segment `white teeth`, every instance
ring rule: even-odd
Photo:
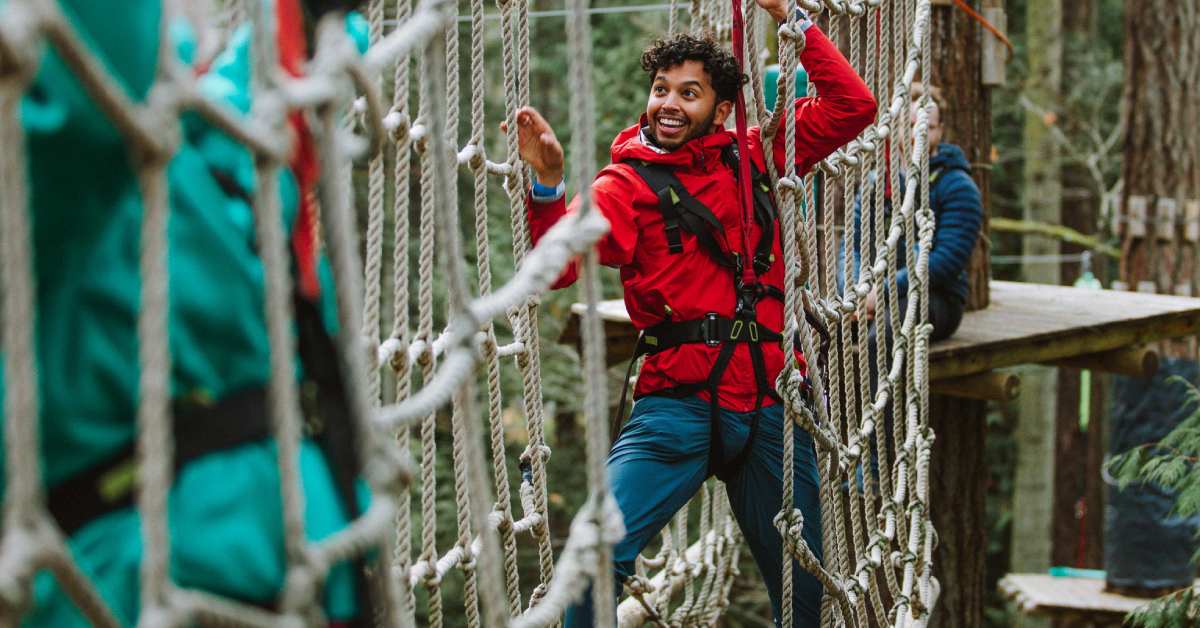
[[[685,121],[677,119],[663,118],[659,118],[658,121],[659,125],[671,128],[680,128],[685,125]]]

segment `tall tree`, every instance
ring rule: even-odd
[[[1166,293],[1197,294],[1197,240],[1194,229],[1180,228],[1200,220],[1200,113],[1200,62],[1200,9],[1195,2],[1180,2],[1176,0],[1127,0],[1124,112],[1126,133],[1124,150],[1122,213],[1125,218],[1120,279],[1131,288]]]
[[[1172,0],[1127,0],[1123,110],[1125,132],[1120,231],[1122,235],[1121,281],[1130,288],[1148,292],[1196,294],[1197,242],[1200,238],[1200,94],[1200,65],[1195,61],[1200,47],[1200,5]],[[1136,570],[1140,557],[1133,548],[1165,538],[1180,527],[1167,523],[1168,515],[1150,492],[1114,491],[1110,494],[1111,528],[1125,530],[1120,539],[1108,538],[1106,569],[1109,585],[1137,589],[1161,586],[1160,574],[1170,574],[1165,581],[1183,585],[1192,571],[1183,562],[1189,552],[1179,540],[1165,543],[1156,563],[1154,582]],[[1115,404],[1112,441],[1115,454],[1164,437],[1183,418],[1178,411],[1183,399],[1177,388],[1165,385],[1165,375],[1178,374],[1193,380],[1200,374],[1193,340],[1168,342],[1161,348],[1168,357],[1146,393],[1125,385],[1121,392],[1156,405],[1155,412],[1140,412],[1123,403]],[[1172,557],[1167,547],[1182,549],[1183,555]],[[1133,539],[1139,532],[1146,538]]]
[[[1105,383],[1107,378],[1091,372],[1085,379],[1079,370],[1059,369],[1055,430],[1054,501],[1052,520],[1052,559],[1053,564],[1083,567],[1099,567],[1102,560],[1102,482],[1099,467],[1103,454],[1102,433]],[[1062,110],[1061,123],[1068,137],[1105,132],[1095,122],[1096,108],[1086,107],[1076,96],[1089,93],[1089,101],[1097,92],[1097,77],[1105,77],[1103,71],[1096,73],[1096,65],[1106,62],[1110,43],[1099,36],[1101,5],[1097,0],[1078,0],[1062,14],[1063,52]],[[1061,207],[1062,225],[1091,236],[1099,231],[1101,196],[1085,164],[1075,159],[1064,159],[1061,165]],[[1072,259],[1060,264],[1061,282],[1070,285],[1079,278],[1083,267]],[[1062,254],[1081,254],[1086,248],[1072,243],[1060,243]],[[1087,425],[1082,423],[1081,395],[1087,395]],[[1103,264],[1093,264],[1092,270],[1099,273]],[[1119,11],[1104,19],[1119,19]]]
[[[1051,130],[1060,112],[1063,52],[1062,39],[1063,0],[1041,0],[1026,3],[1026,50],[1028,62],[1021,102],[1027,104],[1023,129],[1024,173],[1023,218],[1032,222],[1059,224],[1061,219],[1060,147]],[[1042,572],[1049,566],[1053,493],[1055,417],[1057,370],[1041,366],[1028,366],[1022,373],[1022,393],[1019,400],[1020,413],[1016,432],[1017,456],[1014,485],[1012,534],[1013,539],[1010,567],[1013,572]],[[1049,238],[1025,237],[1021,248],[1028,261],[1023,266],[1024,279],[1031,282],[1058,285],[1061,279],[1058,264],[1045,264],[1045,257],[1059,253],[1058,242]]]
[[[935,557],[935,574],[943,588],[929,625],[971,628],[982,624],[985,583],[984,549],[987,545],[984,500],[988,469],[981,453],[985,449],[986,402],[934,395],[931,399],[930,420],[937,435],[931,469],[931,494],[932,514],[939,540]],[[948,3],[933,7],[931,35],[933,83],[941,87],[950,104],[948,114],[942,117],[946,141],[960,145],[970,163],[977,166],[991,162],[991,92],[981,81],[981,28],[966,13]],[[969,272],[971,281],[968,309],[986,308],[988,300],[988,276],[986,224],[989,200],[989,168],[973,166],[973,176],[982,193],[985,217],[984,233],[977,244]],[[1003,6],[1003,0],[970,0],[974,9]]]

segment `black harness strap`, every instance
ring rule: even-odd
[[[301,387],[306,433],[312,436],[324,454],[338,498],[349,521],[363,513],[354,485],[361,472],[357,426],[351,416],[336,348],[323,323],[317,304],[296,294],[294,298],[299,355],[306,377]],[[176,474],[188,463],[209,454],[268,439],[272,436],[267,389],[261,386],[236,392],[214,403],[185,398],[172,403],[175,440],[174,464]],[[138,466],[134,441],[108,458],[77,473],[47,490],[47,508],[67,537],[99,517],[133,506]],[[353,560],[360,614],[349,625],[365,626],[373,619],[375,606],[367,576],[366,558]],[[224,171],[210,167],[209,172],[222,191],[251,205],[253,199]],[[273,606],[250,601],[267,609]]]
[[[359,474],[354,426],[347,416],[344,390],[337,370],[332,341],[325,333],[315,306],[307,300],[296,298],[297,324],[300,330],[299,352],[308,384],[315,384],[315,397],[306,409],[307,428],[327,455],[342,504],[351,519],[361,513],[353,489],[354,478]],[[238,391],[212,403],[190,396],[173,401],[172,412],[175,438],[174,469],[177,473],[187,464],[206,455],[270,438],[272,434],[267,389],[259,386]],[[67,536],[98,517],[133,505],[137,469],[135,443],[131,442],[118,452],[50,488],[48,492],[48,508]]]
[[[619,436],[624,418],[630,378],[634,365],[640,357],[689,343],[700,343],[721,348],[706,379],[655,391],[654,395],[685,397],[707,390],[710,397],[711,433],[708,470],[725,480],[743,464],[755,439],[763,402],[768,398],[783,402],[768,379],[762,343],[782,341],[781,335],[758,324],[755,313],[757,303],[763,298],[785,298],[780,289],[757,282],[751,285],[742,284],[742,262],[737,253],[730,253],[721,247],[713,231],[723,232],[723,226],[711,211],[688,192],[671,167],[638,160],[625,161],[642,179],[658,197],[669,253],[682,253],[681,229],[693,234],[701,247],[713,261],[733,273],[737,305],[734,319],[723,318],[711,313],[698,320],[666,321],[647,329],[640,335],[627,371],[612,431],[614,442]],[[719,385],[739,343],[748,343],[757,393],[747,441],[729,463],[721,465]],[[751,160],[754,219],[760,228],[760,237],[754,248],[751,262],[755,277],[766,274],[775,260],[773,252],[777,212],[767,178]],[[806,310],[807,319],[822,335],[820,364],[830,344],[829,334],[819,319]],[[722,161],[737,174],[739,155],[733,145],[722,150]]]
[[[184,465],[207,454],[268,438],[270,433],[266,394],[262,387],[239,391],[217,402],[209,404],[192,399],[176,401],[172,406],[176,439],[174,469],[177,473]],[[47,495],[47,508],[67,537],[95,519],[133,505],[137,473],[135,442],[131,441],[117,453],[50,488]]]
[[[759,169],[752,158],[750,162],[751,184],[754,205],[753,209],[756,222],[760,225],[761,234],[754,250],[752,262],[756,275],[762,275],[766,273],[775,260],[773,255],[774,231],[775,222],[778,216],[775,204],[770,192],[770,181],[768,176]],[[735,173],[739,172],[739,156],[736,144],[729,144],[722,151],[722,161]]]
[[[351,420],[333,342],[325,331],[316,305],[298,296],[295,300],[296,322],[299,333],[298,352],[306,374],[302,389],[310,393],[303,401],[307,431],[325,454],[339,500],[350,521],[362,513],[353,485],[360,472],[355,424]],[[189,397],[173,402],[173,421],[175,436],[174,470],[176,474],[187,464],[209,454],[268,439],[272,436],[267,388],[261,386],[242,390],[211,403]],[[73,475],[48,490],[46,507],[68,537],[98,518],[133,506],[137,479],[136,442],[131,442],[122,449],[106,459]],[[364,559],[354,560],[361,619],[373,617],[373,601],[369,596]]]
[[[619,434],[628,399],[628,382],[632,374],[633,366],[642,355],[649,355],[690,343],[701,343],[711,346],[733,346],[738,343],[746,343],[753,347],[762,342],[778,342],[782,340],[782,334],[752,321],[724,318],[710,312],[705,318],[688,321],[665,322],[646,329],[640,334],[628,367],[618,404],[618,409],[611,432],[614,441]],[[686,397],[701,391],[711,390],[710,380],[688,384],[683,384],[667,389],[655,391],[656,396]],[[718,384],[724,368],[715,380]]]
[[[727,268],[733,268],[735,262],[719,243],[713,233],[723,231],[723,226],[712,212],[687,191],[670,167],[638,160],[624,161],[644,180],[659,199],[658,208],[663,217],[668,249],[671,254],[682,253],[681,228],[695,236],[703,250],[718,264]]]

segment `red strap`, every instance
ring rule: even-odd
[[[753,206],[750,167],[751,156],[748,148],[746,107],[743,90],[739,87],[736,94],[735,107],[736,133],[739,156],[738,182],[741,189],[743,250],[745,256],[751,255],[749,228],[751,221],[749,213]],[[743,75],[744,63],[744,29],[742,9],[740,0],[731,0],[733,23],[732,35],[734,55],[739,71],[739,76]],[[756,282],[752,265],[748,260],[743,265],[743,281],[748,284]]]
[[[317,246],[316,225],[315,186],[319,177],[319,166],[312,137],[301,112],[292,112],[287,120],[296,138],[295,148],[290,165],[298,184],[300,199],[299,213],[293,227],[291,241],[292,251],[297,267],[299,288],[304,297],[312,299],[318,295],[319,285],[316,269]],[[304,33],[303,14],[298,0],[278,0],[276,6],[279,60],[281,66],[290,76],[297,77],[302,75],[307,56],[307,44]]]

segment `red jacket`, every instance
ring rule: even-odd
[[[642,142],[640,129],[646,122],[644,115],[639,124],[620,132],[611,145],[612,163],[600,171],[591,187],[595,204],[611,224],[611,232],[597,243],[601,263],[619,268],[626,305],[634,326],[640,330],[668,320],[681,321],[703,318],[709,311],[732,319],[735,305],[733,274],[710,259],[691,233],[682,232],[683,252],[669,255],[657,197],[631,167],[620,162],[631,158],[672,165],[681,183],[722,222],[725,234],[715,234],[727,251],[739,251],[747,261],[754,252],[745,250],[742,228],[748,229],[750,246],[756,246],[761,229],[752,219],[745,226],[735,174],[721,159],[722,148],[737,141],[733,131],[724,130],[691,140],[680,148],[665,153]],[[797,162],[802,173],[856,136],[875,119],[876,102],[866,85],[837,49],[815,25],[807,30],[807,45],[800,58],[820,97],[799,99],[796,117]],[[635,396],[707,378],[720,348],[693,342],[647,356],[635,388]],[[739,344],[718,388],[720,406],[742,412],[754,410],[757,389],[748,345]],[[546,203],[529,203],[531,232],[534,243],[568,211],[563,199]],[[763,298],[756,307],[757,321],[770,329],[781,331],[783,304],[776,298]],[[768,380],[772,384],[785,363],[778,343],[763,343]],[[749,152],[760,171],[764,170],[760,128],[749,129]],[[784,264],[777,261],[758,281],[783,290]],[[773,146],[773,160],[782,173],[785,158],[785,139],[780,131]],[[578,271],[573,263],[553,286],[558,289],[574,282]],[[776,225],[773,248],[776,261],[783,259]]]

